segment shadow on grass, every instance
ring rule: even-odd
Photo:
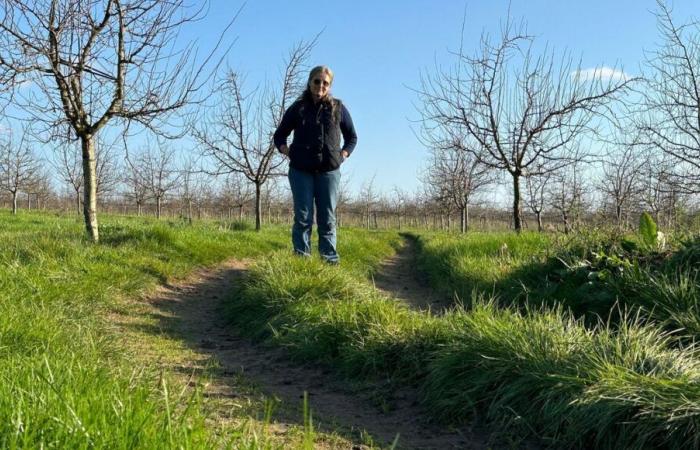
[[[478,267],[459,268],[462,255],[451,252],[451,248],[426,249],[421,240],[417,240],[419,269],[425,272],[435,288],[456,296],[468,307],[474,293],[483,293],[497,298],[501,305],[522,306],[563,306],[590,325],[597,324],[601,320],[616,324],[624,311],[633,312],[641,309],[643,318],[660,324],[669,331],[680,335],[689,334],[695,337],[700,329],[700,320],[696,319],[700,304],[695,293],[700,289],[700,238],[694,237],[683,242],[678,250],[662,252],[645,249],[629,240],[600,240],[561,248],[546,256],[535,257],[528,261],[510,260],[508,254],[496,254],[484,264],[502,265],[503,269],[494,282],[479,275],[485,273],[491,276],[489,271],[480,272]]]
[[[503,267],[501,275],[495,280],[486,278],[479,273],[459,269],[458,257],[448,250],[427,250],[420,239],[413,236],[417,244],[417,269],[426,276],[434,288],[440,290],[446,295],[468,307],[474,294],[484,294],[488,297],[496,297],[500,305],[522,307],[526,305],[535,306],[555,306],[562,305],[571,310],[575,315],[594,322],[600,317],[607,318],[616,306],[617,298],[615,290],[610,286],[590,278],[590,271],[585,268],[572,268],[555,254],[547,257],[534,258],[522,263],[514,262],[508,254],[494,254],[489,264],[499,265]]]

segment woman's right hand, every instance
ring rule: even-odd
[[[279,151],[286,156],[289,156],[289,149],[287,145],[284,145],[279,148]]]

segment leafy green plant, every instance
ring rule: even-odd
[[[646,212],[643,212],[640,217],[639,226],[639,233],[641,237],[644,244],[650,249],[656,249],[658,245],[657,238],[657,226],[650,214]]]

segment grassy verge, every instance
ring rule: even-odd
[[[287,246],[288,235],[275,230],[260,233],[223,231],[215,224],[189,226],[176,222],[161,222],[140,218],[126,219],[103,217],[100,246],[85,242],[82,224],[76,219],[43,214],[23,214],[13,217],[2,210],[0,220],[0,448],[15,448],[209,448],[229,445],[238,448],[270,448],[274,445],[249,422],[230,430],[227,436],[217,436],[206,427],[199,388],[183,390],[170,374],[142,367],[129,361],[104,322],[111,311],[124,309],[121,299],[136,295],[160,283],[184,275],[195,267],[214,264],[228,257],[254,257]]]
[[[462,236],[435,233],[421,235],[418,240],[420,251],[418,265],[427,275],[435,287],[468,300],[473,291],[497,295],[502,305],[563,305],[577,316],[585,317],[594,324],[599,317],[619,319],[619,311],[642,309],[644,317],[660,324],[666,329],[693,338],[700,336],[700,279],[698,275],[700,258],[700,239],[687,237],[674,242],[671,250],[658,251],[645,248],[632,236],[624,237],[593,233],[571,235],[567,237],[525,233],[521,235],[494,233],[490,234],[478,233]]]
[[[586,324],[560,307],[504,307],[478,295],[468,298],[469,309],[457,308],[439,317],[417,312],[382,296],[360,274],[377,259],[351,253],[340,267],[330,267],[279,253],[254,266],[239,298],[231,302],[230,315],[234,322],[259,338],[288,348],[293,356],[329,364],[349,376],[371,380],[390,379],[419,386],[427,411],[437,419],[458,423],[472,418],[476,413],[487,421],[507,424],[512,433],[533,434],[554,445],[570,447],[633,448],[659,447],[692,448],[697,444],[700,407],[700,369],[694,348],[671,348],[668,335],[639,318],[626,316],[613,327],[606,323]],[[453,253],[475,255],[465,266],[481,272],[475,280],[498,286],[499,277],[509,277],[517,271],[535,274],[529,266],[543,263],[539,252],[547,247],[546,237],[502,235],[480,246],[478,239]],[[434,258],[431,268],[439,274],[455,260]],[[508,250],[509,254],[500,253],[501,240],[507,237]],[[492,263],[498,257],[507,259],[508,264]],[[474,286],[471,281],[462,285],[471,292]],[[361,243],[363,236],[352,237]]]

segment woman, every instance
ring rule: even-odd
[[[294,250],[299,255],[310,256],[310,242],[315,205],[319,240],[318,245],[321,256],[327,263],[336,264],[340,261],[336,246],[335,210],[340,177],[340,165],[353,152],[357,139],[351,116],[341,101],[332,97],[330,91],[334,73],[326,66],[317,66],[311,70],[305,91],[287,110],[274,135],[275,147],[290,158],[289,178],[294,204],[294,223],[292,229],[292,242]],[[287,138],[293,130],[294,136],[291,146],[287,147]]]

